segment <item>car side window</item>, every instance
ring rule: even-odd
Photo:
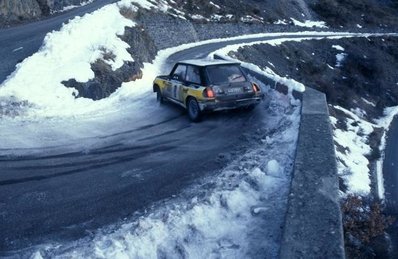
[[[175,80],[181,81],[185,81],[186,72],[187,68],[186,65],[178,65],[173,74],[172,78]]]
[[[186,81],[192,83],[196,84],[201,85],[201,82],[200,71],[199,67],[195,66],[188,66],[187,68]]]

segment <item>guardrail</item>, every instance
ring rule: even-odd
[[[325,94],[308,87],[304,93],[293,91],[293,97],[302,101],[301,123],[300,124],[294,169],[289,197],[280,253],[280,258],[284,259],[291,258],[345,258],[344,241],[342,222],[342,218],[339,201],[339,189],[335,151],[332,131],[327,103]],[[245,68],[246,72],[264,82],[275,86],[272,88],[287,95],[287,87],[281,84],[276,83],[271,79],[254,71]],[[214,56],[219,59],[222,57]]]
[[[342,219],[339,201],[339,188],[335,152],[332,132],[327,103],[325,94],[307,87],[302,98],[302,112],[293,174],[283,237],[280,254],[280,258],[345,258]]]

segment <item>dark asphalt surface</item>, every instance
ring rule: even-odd
[[[15,70],[15,66],[22,61],[22,60],[36,52],[41,47],[44,38],[47,33],[53,30],[58,30],[63,24],[76,16],[80,16],[94,11],[110,3],[116,2],[118,0],[97,0],[92,3],[85,6],[73,9],[67,12],[61,13],[42,20],[17,26],[3,29],[0,29],[0,84],[5,80],[7,76]]]
[[[166,104],[167,115],[149,118],[146,124],[138,126],[131,122],[131,131],[122,133],[122,137],[110,146],[88,152],[78,152],[54,155],[47,153],[44,149],[42,155],[31,157],[0,157],[1,178],[0,189],[1,227],[0,225],[1,250],[19,249],[33,244],[44,243],[50,239],[57,241],[76,239],[101,226],[113,223],[130,216],[135,212],[149,206],[154,202],[176,195],[183,188],[198,179],[223,167],[218,158],[219,154],[246,146],[241,138],[242,134],[251,132],[265,115],[260,110],[250,113],[239,113],[217,114],[210,116],[201,124],[191,124],[182,110]],[[130,138],[134,138],[134,144],[127,144]]]
[[[184,188],[206,175],[214,174],[229,161],[219,159],[219,155],[226,152],[243,152],[249,145],[243,135],[252,133],[267,117],[267,110],[257,109],[250,113],[218,113],[207,116],[203,122],[198,124],[191,123],[183,111],[171,105],[159,106],[159,115],[149,116],[144,122],[126,121],[131,124],[129,130],[118,133],[114,141],[101,148],[83,152],[61,153],[54,154],[44,148],[35,156],[0,156],[0,251],[0,255],[8,254],[12,251],[51,241],[75,240],[103,226],[117,222],[142,210],[163,199],[176,195]],[[40,46],[43,38],[47,31],[59,28],[62,22],[72,17],[111,1],[97,0],[95,5],[46,20],[0,31],[1,53],[1,78],[5,78],[17,61],[34,53]],[[205,57],[210,52],[230,44],[255,41],[270,38],[261,38],[208,44],[176,53],[167,60],[170,67],[176,60]],[[21,46],[25,48],[17,52],[11,51]]]
[[[388,133],[387,142],[385,153],[385,158],[383,166],[383,170],[385,193],[385,198],[387,206],[387,212],[391,215],[398,219],[398,154],[398,138],[395,136],[398,136],[398,119],[396,116],[392,123]],[[389,230],[392,246],[393,244],[393,253],[392,258],[398,258],[398,220],[394,224]]]

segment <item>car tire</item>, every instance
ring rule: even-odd
[[[199,122],[201,120],[202,114],[200,110],[199,104],[195,98],[189,98],[187,102],[187,109],[188,115],[191,121],[195,122]]]
[[[164,98],[159,87],[156,88],[156,93],[157,101],[158,103],[163,104],[164,102]]]

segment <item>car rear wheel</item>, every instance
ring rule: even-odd
[[[199,122],[201,119],[201,114],[202,116],[199,105],[196,99],[194,98],[189,98],[187,104],[188,115],[191,121],[195,122]]]
[[[161,103],[160,104],[164,103],[164,98],[161,92],[160,88],[156,88],[157,102]]]

